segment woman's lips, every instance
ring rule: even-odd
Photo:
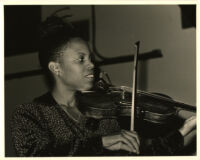
[[[85,76],[88,80],[93,80],[94,79],[94,75],[93,74],[90,74]]]
[[[85,76],[88,78],[94,78],[94,75],[92,74]]]

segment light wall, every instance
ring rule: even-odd
[[[133,45],[138,39],[140,42],[140,53],[148,52],[154,49],[161,49],[163,56],[162,58],[148,60],[147,62],[140,64],[139,73],[140,81],[145,82],[142,84],[140,83],[139,87],[151,92],[157,92],[164,93],[179,101],[194,105],[196,104],[196,28],[182,29],[181,24],[181,12],[179,6],[175,5],[151,6],[152,5],[138,6],[125,5],[123,6],[100,6],[96,7],[97,42],[96,46],[99,52],[108,57],[131,54],[135,51]],[[125,64],[120,64],[107,66],[103,66],[102,69],[109,73],[114,84],[121,85],[132,85],[132,63],[127,63]]]

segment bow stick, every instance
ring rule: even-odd
[[[137,65],[138,61],[139,47],[140,43],[139,41],[135,43],[136,50],[137,50],[134,56],[134,60],[133,73],[133,82],[132,95],[132,99],[131,114],[131,120],[130,127],[130,131],[134,131],[134,123],[135,107],[136,96],[137,88],[136,90],[137,86]]]

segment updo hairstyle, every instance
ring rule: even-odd
[[[39,43],[39,61],[42,68],[46,76],[48,84],[51,88],[54,82],[54,79],[48,67],[48,63],[51,61],[57,61],[59,58],[60,57],[62,48],[73,38],[78,37],[80,37],[77,30],[72,26],[72,24],[64,22],[63,19],[56,16],[53,16],[49,17],[42,23],[39,29],[40,38]]]

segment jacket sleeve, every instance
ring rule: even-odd
[[[53,156],[51,157],[60,156],[91,156],[102,155],[103,151],[104,151],[102,143],[102,139],[101,135],[83,133],[83,135],[75,137],[76,136],[71,136],[70,130],[65,132],[65,136],[69,138],[64,141],[65,142],[61,142],[55,139],[49,130],[47,125],[46,128],[43,117],[36,105],[32,106],[28,104],[29,105],[22,105],[17,108],[13,115],[11,122],[11,130],[14,147],[17,156],[24,157],[44,157],[42,156],[48,157]],[[72,130],[76,131],[79,127],[73,125]]]
[[[141,151],[142,155],[177,155],[183,147],[184,140],[183,137],[178,130],[175,130],[164,136],[156,138],[148,139],[143,139],[141,142]]]
[[[11,128],[12,138],[14,146],[17,156],[22,156],[20,157],[27,156],[51,156],[48,154],[52,153],[52,149],[53,143],[52,139],[49,133],[43,128],[39,122],[40,120],[39,112],[25,109],[29,107],[19,106],[13,115],[11,122]]]
[[[79,148],[79,152],[80,151],[82,152],[78,155],[87,156],[101,156],[103,155],[105,150],[104,149],[102,143],[102,137],[98,135],[98,136],[89,137],[86,139],[85,139],[81,148]]]

